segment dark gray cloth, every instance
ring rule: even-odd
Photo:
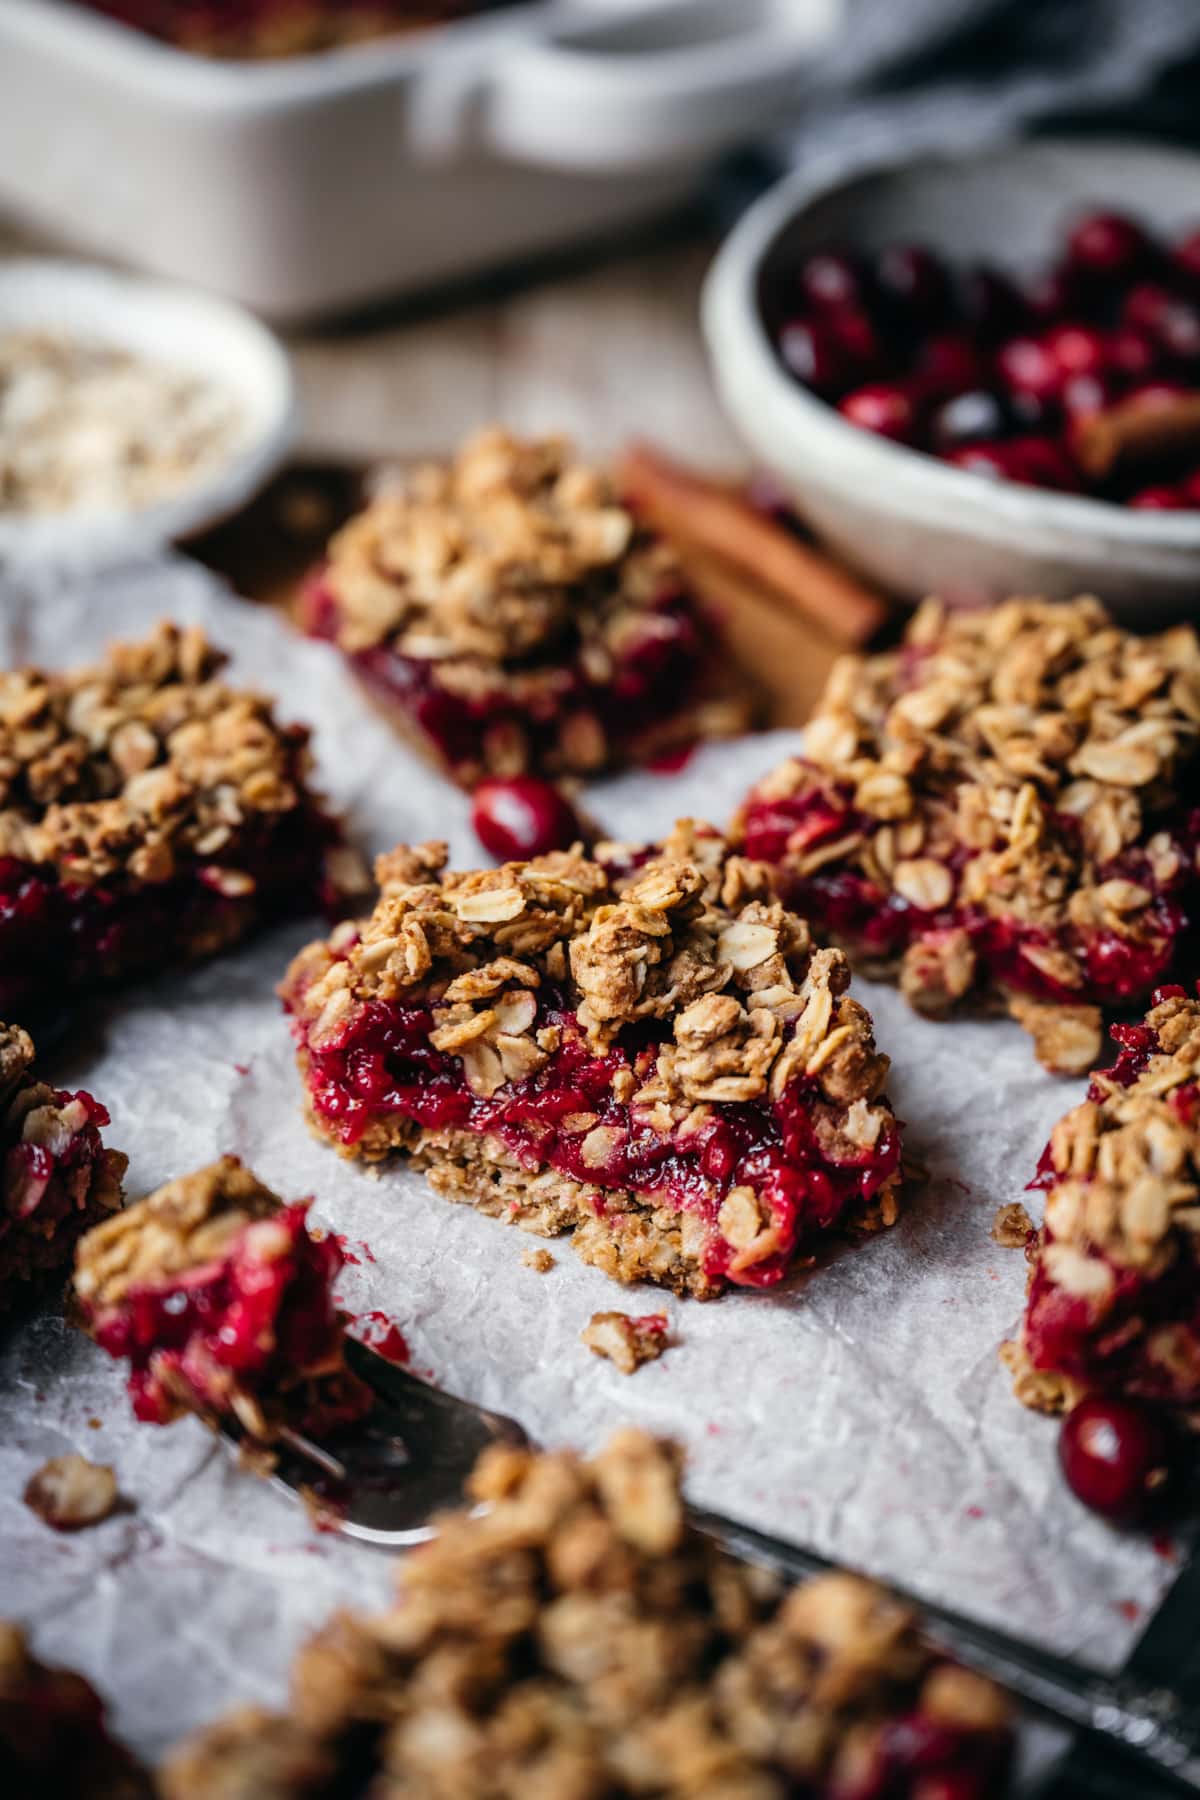
[[[796,119],[780,146],[784,159],[830,175],[928,150],[970,149],[1039,127],[1147,129],[1200,138],[1200,0],[847,0],[847,22],[837,44],[813,72]]]

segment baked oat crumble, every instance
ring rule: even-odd
[[[366,872],[308,786],[311,758],[304,728],[277,725],[268,699],[222,680],[223,657],[198,630],[163,622],[141,642],[112,644],[98,664],[62,673],[26,668],[0,674],[0,994],[22,994],[116,978],[138,968],[213,953],[268,917],[337,904],[366,888]]]
[[[50,1273],[67,1268],[81,1234],[120,1207],[127,1157],[104,1147],[99,1130],[110,1122],[106,1110],[87,1093],[58,1090],[37,1078],[33,1040],[19,1025],[0,1024],[0,1316]]]
[[[29,1480],[23,1494],[23,1503],[55,1530],[74,1531],[99,1523],[111,1515],[118,1505],[119,1495],[115,1474],[111,1466],[95,1464],[76,1453],[48,1460]]]
[[[1062,1411],[1090,1390],[1115,1391],[1191,1409],[1200,1401],[1200,1334],[1194,1308],[1200,1271],[1200,1001],[1177,986],[1160,989],[1143,1024],[1112,1027],[1121,1052],[1114,1066],[1094,1075],[1087,1100],[1067,1113],[1055,1128],[1033,1185],[1046,1190],[1044,1224],[1030,1251],[1033,1264],[1020,1342],[1004,1347],[1019,1399],[1041,1410]]]
[[[850,973],[840,950],[814,948],[806,925],[772,897],[766,869],[734,854],[711,828],[684,820],[659,850],[638,854],[608,846],[608,864],[569,851],[489,870],[447,871],[444,845],[402,847],[376,865],[382,896],[372,917],[300,952],[280,989],[292,1018],[312,1128],[345,1155],[373,1164],[402,1151],[418,1159],[440,1191],[547,1237],[571,1230],[576,1251],[622,1281],[647,1279],[707,1297],[729,1282],[770,1285],[832,1229],[868,1231],[894,1223],[899,1205],[899,1129],[883,1093],[889,1061],[876,1050],[869,1015],[846,991]]]
[[[674,1450],[627,1429],[592,1460],[505,1448],[484,1453],[469,1488],[484,1511],[445,1514],[436,1539],[400,1568],[398,1601],[379,1617],[339,1613],[302,1651],[293,1669],[291,1709],[285,1718],[243,1710],[184,1743],[162,1773],[165,1800],[323,1800],[350,1771],[379,1800],[588,1800],[636,1794],[767,1800],[803,1793],[820,1800],[903,1800],[954,1792],[955,1800],[984,1800],[1003,1788],[1011,1731],[1007,1702],[989,1682],[937,1658],[908,1610],[871,1582],[835,1573],[789,1591],[763,1572],[730,1558],[685,1524]]]
[[[1026,1248],[1031,1235],[1036,1229],[1023,1203],[1015,1202],[1002,1205],[997,1210],[990,1233],[994,1242],[1004,1248]]]
[[[1119,628],[1094,598],[1067,603],[1016,598],[988,611],[948,613],[935,601],[919,609],[899,650],[839,662],[806,734],[805,751],[759,784],[740,813],[734,835],[745,853],[773,864],[789,897],[823,939],[842,943],[868,972],[896,977],[914,1008],[933,1017],[998,996],[1033,1035],[1038,1057],[1055,1072],[1084,1073],[1100,1055],[1100,1007],[1140,999],[1166,978],[1199,901],[1200,640],[1189,625],[1141,639]]]
[[[601,1311],[594,1314],[580,1334],[581,1340],[595,1355],[613,1362],[622,1374],[631,1375],[643,1364],[660,1358],[668,1346],[669,1323],[666,1314],[631,1315],[620,1311]]]
[[[330,1292],[343,1258],[334,1238],[307,1231],[307,1202],[287,1206],[233,1156],[212,1165],[171,1182],[89,1233],[77,1250],[75,1288],[86,1327],[104,1350],[131,1363],[129,1390],[137,1418],[163,1425],[191,1411],[211,1425],[233,1418],[253,1450],[272,1443],[283,1428],[303,1429],[318,1437],[364,1415],[372,1395],[344,1363],[344,1316],[337,1311]]]
[[[497,428],[472,438],[449,464],[422,468],[404,485],[381,494],[331,540],[327,564],[306,590],[303,607],[308,629],[335,642],[398,724],[465,786],[488,774],[507,778],[526,772],[589,774],[617,762],[640,761],[674,744],[740,732],[748,722],[747,704],[712,651],[713,626],[696,612],[674,549],[636,521],[604,472],[579,462],[562,437],[520,442]]]
[[[546,1273],[556,1266],[556,1260],[552,1253],[544,1248],[529,1248],[522,1253],[522,1265],[538,1273]]]

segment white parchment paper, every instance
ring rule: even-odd
[[[1082,1091],[1039,1071],[1023,1033],[1006,1022],[935,1027],[914,1017],[890,989],[857,982],[894,1064],[890,1088],[912,1156],[931,1170],[896,1228],[769,1295],[735,1292],[707,1306],[619,1288],[558,1244],[549,1274],[523,1267],[524,1233],[440,1200],[411,1172],[372,1180],[311,1139],[302,1122],[289,1037],[273,990],[289,956],[314,928],[281,929],[222,961],[92,1005],[48,1064],[54,1080],[91,1089],[113,1113],[108,1141],[129,1153],[132,1198],[228,1150],[286,1196],[317,1195],[317,1219],[372,1251],[345,1271],[341,1292],[352,1310],[380,1309],[399,1323],[418,1367],[454,1391],[513,1414],[542,1442],[595,1446],[621,1421],[682,1438],[694,1497],[1021,1635],[1109,1667],[1120,1662],[1176,1569],[1163,1546],[1116,1535],[1073,1503],[1056,1472],[1053,1425],[1016,1405],[995,1351],[1019,1320],[1025,1263],[988,1237],[996,1206],[1020,1196],[1054,1120]],[[379,1553],[314,1534],[299,1508],[233,1468],[221,1447],[191,1420],[163,1429],[133,1424],[117,1365],[49,1314],[21,1324],[0,1347],[0,1613],[28,1623],[40,1654],[82,1668],[110,1698],[116,1730],[149,1757],[235,1700],[279,1701],[294,1647],[339,1604],[377,1605],[390,1591],[390,1564]],[[371,852],[405,838],[448,836],[459,859],[477,859],[465,800],[416,761],[364,705],[330,649],[298,640],[277,617],[235,600],[195,566],[176,561],[110,574],[87,585],[0,590],[1,661],[75,662],[167,615],[201,622],[234,653],[234,672],[275,694],[282,715],[312,722],[321,781]],[[588,809],[615,835],[652,837],[687,812],[722,823],[747,785],[796,744],[794,734],[774,734],[698,753],[679,774],[615,778],[591,790]],[[19,1500],[25,1481],[45,1458],[71,1450],[114,1464],[131,1509],[73,1538],[51,1533]],[[667,1310],[676,1342],[663,1359],[626,1378],[581,1346],[578,1333],[595,1309]]]

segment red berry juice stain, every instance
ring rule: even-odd
[[[383,1311],[373,1310],[359,1316],[354,1322],[354,1334],[369,1348],[389,1362],[401,1365],[407,1364],[410,1360],[410,1350],[399,1327]]]
[[[1176,1547],[1173,1540],[1167,1532],[1157,1532],[1152,1537],[1151,1544],[1155,1554],[1165,1560],[1173,1563],[1178,1560]]]
[[[974,1504],[968,1506],[965,1510],[966,1516],[974,1520],[982,1519],[985,1515],[983,1508]]]
[[[1116,1609],[1123,1618],[1132,1623],[1137,1621],[1141,1615],[1141,1608],[1138,1603],[1128,1599],[1116,1602]]]
[[[250,1071],[250,1065],[236,1062],[232,1065],[238,1075],[244,1077],[249,1075]]]

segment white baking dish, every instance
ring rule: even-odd
[[[293,318],[358,306],[590,236],[659,211],[683,198],[712,156],[751,135],[787,107],[801,71],[834,29],[843,0],[548,0],[408,37],[273,63],[216,63],[179,52],[63,0],[0,0],[0,205],[70,241],[224,293],[272,315]]]

